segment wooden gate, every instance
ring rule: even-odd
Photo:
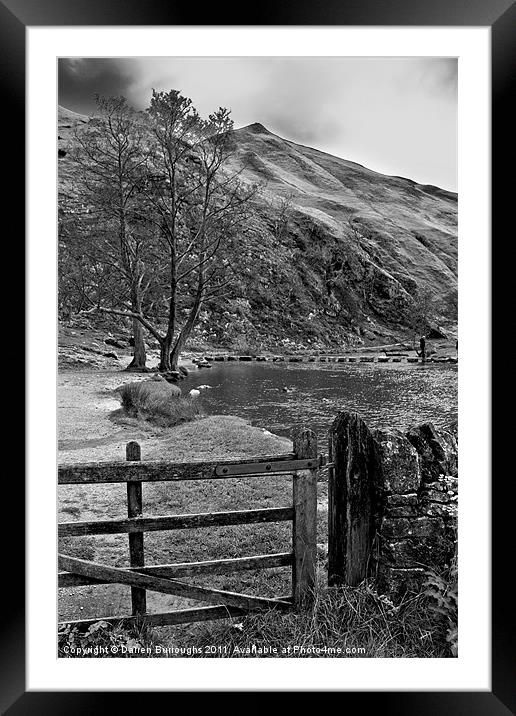
[[[58,469],[58,485],[113,483],[126,482],[128,518],[87,522],[83,521],[62,523],[58,526],[59,537],[128,533],[130,568],[119,568],[62,554],[58,558],[58,586],[65,587],[118,583],[131,586],[132,614],[62,622],[59,626],[72,625],[84,627],[98,621],[130,623],[142,619],[149,625],[160,626],[218,619],[270,608],[286,610],[311,602],[315,589],[316,560],[317,476],[325,458],[317,453],[316,435],[310,430],[300,430],[294,436],[294,453],[241,460],[183,463],[141,461],[140,445],[134,441],[127,444],[126,462],[62,465]],[[198,480],[262,477],[293,474],[293,506],[211,513],[143,517],[142,482]],[[152,531],[276,522],[293,521],[292,551],[282,553],[199,562],[150,565],[145,564],[143,533]],[[197,586],[181,580],[185,577],[212,574],[225,574],[242,570],[288,566],[292,567],[292,593],[286,597],[266,598]],[[178,610],[166,613],[147,614],[146,597],[147,589],[208,603],[212,606]]]

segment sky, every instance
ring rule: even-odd
[[[191,99],[201,115],[206,116],[220,106],[229,108],[236,128],[258,122],[279,136],[361,164],[383,174],[403,176],[424,184],[433,184],[452,191],[457,191],[457,59],[451,58],[268,57],[199,57],[63,58],[59,60],[59,103],[68,109],[88,114],[94,111],[96,94],[111,96],[123,95],[137,110],[148,107],[153,89],[167,91],[174,88]]]

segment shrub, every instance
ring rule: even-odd
[[[239,353],[243,355],[255,355],[262,352],[263,347],[262,343],[245,336],[238,336],[231,341],[231,348],[235,353]]]
[[[202,411],[198,401],[189,397],[181,397],[179,388],[164,381],[144,381],[125,384],[117,390],[120,396],[122,407],[129,416],[145,420],[162,427],[172,427],[195,419],[202,416]]]
[[[427,574],[427,578],[424,584],[426,596],[430,599],[430,608],[436,615],[440,615],[446,624],[446,637],[452,656],[457,656],[458,652],[458,578],[457,555],[455,555],[449,568],[441,573],[430,571]]]

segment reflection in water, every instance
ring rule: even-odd
[[[328,428],[337,412],[344,410],[357,412],[373,427],[394,427],[405,429],[411,424],[431,421],[437,426],[447,427],[457,416],[457,365],[419,364],[301,364],[235,363],[215,363],[211,370],[199,370],[189,376],[182,385],[184,392],[203,384],[209,384],[213,389],[201,391],[202,405],[209,414],[231,414],[246,418],[256,425],[281,435],[288,435],[294,425],[305,425],[313,428],[324,445]]]

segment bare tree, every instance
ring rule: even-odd
[[[146,367],[146,352],[141,321],[136,318],[143,310],[142,303],[148,282],[146,278],[145,257],[146,244],[149,239],[149,229],[141,211],[141,183],[146,170],[145,137],[146,131],[140,115],[129,107],[124,98],[97,98],[97,111],[88,123],[77,128],[71,157],[74,164],[74,177],[71,198],[75,206],[75,230],[88,236],[82,243],[82,255],[90,261],[90,272],[102,270],[105,281],[101,287],[98,283],[94,293],[91,286],[83,285],[82,294],[91,305],[90,310],[94,309],[115,312],[121,306],[127,307],[133,316],[134,354],[129,368],[138,370]]]
[[[198,319],[204,303],[224,294],[234,267],[223,246],[234,239],[246,218],[247,208],[255,188],[241,186],[238,172],[227,167],[233,150],[232,123],[228,109],[220,108],[205,120],[200,117],[189,99],[173,89],[169,92],[154,92],[147,113],[138,113],[130,109],[123,98],[98,99],[98,112],[85,128],[77,132],[74,158],[77,176],[76,204],[80,207],[75,218],[88,238],[83,244],[89,262],[84,272],[78,271],[76,283],[82,283],[81,291],[92,312],[99,311],[132,319],[135,341],[134,367],[143,367],[146,361],[142,332],[144,327],[160,345],[160,370],[176,369],[180,355]],[[102,281],[97,283],[95,269],[103,270]]]
[[[242,188],[238,180],[239,172],[231,172],[225,167],[232,150],[231,130],[233,125],[228,110],[220,108],[206,120],[201,119],[189,99],[174,90],[166,93],[153,91],[151,103],[146,115],[143,148],[144,163],[138,165],[140,172],[134,183],[134,196],[138,199],[134,215],[144,221],[154,240],[149,241],[153,254],[147,283],[142,287],[143,263],[136,264],[137,285],[148,297],[147,304],[119,301],[119,307],[97,305],[97,310],[132,318],[146,328],[160,344],[160,370],[176,369],[180,354],[199,316],[203,303],[224,290],[228,283],[224,276],[231,262],[219,260],[221,247],[245,214],[245,207],[254,190]]]

